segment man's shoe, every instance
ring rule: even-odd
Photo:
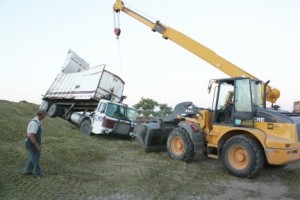
[[[38,181],[39,180],[43,177],[40,175],[35,175],[35,177]]]

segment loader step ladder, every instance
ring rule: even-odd
[[[208,144],[207,147],[207,157],[208,157],[212,158],[217,159],[219,158],[218,153],[217,145],[213,144]]]

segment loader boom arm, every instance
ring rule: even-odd
[[[118,13],[121,11],[125,13],[144,24],[152,29],[152,31],[160,33],[164,37],[162,38],[168,39],[172,41],[199,57],[226,74],[231,77],[239,77],[244,76],[253,79],[260,80],[259,79],[245,71],[228,61],[200,43],[196,41],[182,33],[172,28],[168,27],[164,25],[158,21],[157,22],[153,22],[132,10],[126,7],[121,0],[116,0],[116,1],[113,7],[114,11]],[[272,88],[268,85],[266,91],[267,95],[266,100],[272,103],[276,102],[280,95],[279,89]]]

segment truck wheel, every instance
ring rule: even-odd
[[[52,104],[49,109],[48,112],[48,116],[51,117],[56,117],[58,115],[60,107],[56,104]]]
[[[80,132],[85,135],[91,135],[92,133],[92,129],[90,120],[84,120],[80,125]]]
[[[47,101],[46,100],[42,100],[41,104],[40,105],[40,109],[43,110],[48,111],[49,107],[50,107],[50,103]]]
[[[259,144],[256,140],[248,136],[244,135],[238,135],[229,139],[225,144],[223,148],[222,155],[223,164],[230,174],[243,178],[250,178],[256,176],[263,167],[265,162],[265,158],[263,154],[263,150]]]
[[[170,134],[168,137],[167,144],[167,149],[171,158],[188,162],[192,160],[195,154],[194,150],[194,146],[191,140],[189,135],[184,128],[175,128]]]

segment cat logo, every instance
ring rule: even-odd
[[[270,123],[267,124],[267,129],[269,129],[273,130],[274,128],[274,124]]]

